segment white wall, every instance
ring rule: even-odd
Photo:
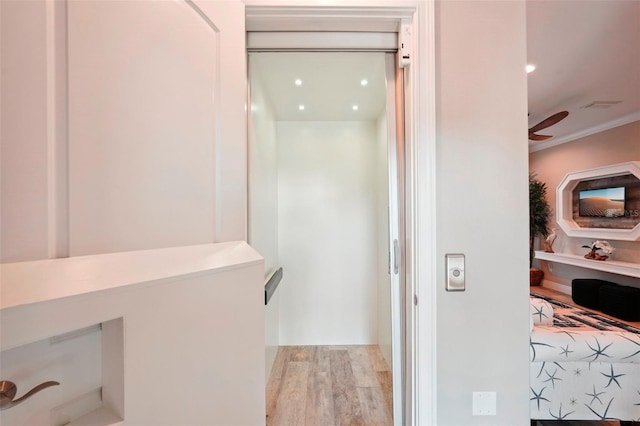
[[[556,222],[556,189],[562,179],[569,173],[630,161],[640,160],[640,120],[632,123],[529,154],[530,170],[536,173],[538,178],[547,184],[547,199],[552,207],[553,215],[550,221],[550,229],[555,228],[558,236],[553,245],[554,251],[561,253],[585,254],[587,250],[581,246],[591,243],[594,239],[569,237],[560,229]],[[537,265],[542,267],[545,273],[544,285],[570,294],[572,278],[598,278],[624,285],[640,287],[640,279],[555,263],[536,261]],[[616,248],[612,259],[626,262],[640,263],[640,245],[634,241],[609,241]]]
[[[389,237],[389,186],[388,163],[388,147],[386,109],[376,122],[375,173],[376,200],[377,256],[377,310],[378,332],[378,345],[389,367],[392,365],[391,337],[391,281],[389,271],[390,254]]]
[[[5,262],[48,257],[49,226],[47,213],[49,208],[48,191],[49,172],[46,118],[47,114],[47,80],[46,55],[43,47],[46,39],[46,12],[43,2],[24,2],[0,1],[2,71],[1,76],[2,95],[1,100],[2,122],[0,127],[1,135],[1,190],[0,233],[1,237],[0,258]]]
[[[280,341],[281,345],[369,344],[377,342],[377,257],[375,169],[375,125],[371,122],[277,122],[278,163],[279,255],[285,274],[281,287],[280,322]]]
[[[50,221],[56,208],[56,200],[53,193],[57,165],[52,160],[57,153],[52,132],[56,111],[52,111],[52,81],[58,83],[51,61],[52,47],[55,41],[51,36],[51,11],[43,2],[1,1],[0,5],[1,53],[2,61],[0,109],[2,111],[0,157],[1,162],[0,219],[0,261],[4,263],[47,258],[56,251],[50,245],[56,231],[56,223]],[[83,412],[97,401],[80,397],[100,387],[102,378],[99,364],[93,362],[100,359],[100,332],[51,345],[46,341],[2,352],[2,380],[14,380],[19,387],[18,396],[29,390],[39,379],[65,382],[62,392],[63,398],[76,399],[73,409]],[[3,424],[45,424],[42,414],[34,411],[28,418],[13,416],[10,411],[3,415]]]
[[[244,4],[239,0],[208,2],[197,0],[193,2],[215,27],[215,31],[188,2],[1,2],[2,12],[2,210],[1,261],[9,262],[102,252],[162,247],[246,238],[246,145],[244,21]]]
[[[148,3],[72,2],[69,6],[69,219],[70,255],[76,255],[214,242],[215,123],[211,121],[216,114],[214,99],[218,35],[188,6],[173,2]]]
[[[254,62],[250,58],[251,98],[251,112],[249,126],[249,185],[248,208],[248,241],[265,259],[265,280],[279,267],[278,244],[278,197],[276,132],[273,109],[264,93],[264,89]],[[279,346],[279,309],[280,289],[278,288],[271,298],[265,309],[266,374],[269,375]]]
[[[527,109],[526,92],[526,37],[525,2],[477,1],[436,2],[436,61],[437,155],[436,160],[437,198],[437,313],[437,415],[439,425],[523,425],[529,423],[528,256],[528,180],[526,126]],[[445,292],[444,254],[458,252],[466,254],[466,292]],[[497,392],[497,416],[472,416],[472,394],[475,390]]]

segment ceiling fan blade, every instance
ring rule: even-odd
[[[547,135],[538,135],[533,133],[529,133],[529,140],[538,141],[542,141],[550,138],[553,136]]]
[[[568,111],[561,111],[551,116],[529,129],[530,134],[554,125],[565,118],[569,115]]]

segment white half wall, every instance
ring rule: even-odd
[[[4,425],[59,425],[75,419],[56,415],[95,389],[97,404],[129,425],[259,425],[265,422],[263,259],[245,242],[222,243],[6,264],[1,269],[0,316],[1,378],[16,380],[21,396],[31,385],[55,379],[61,384],[45,390],[17,406],[0,412],[0,423]],[[112,318],[124,328],[120,334],[103,328],[102,343],[98,332],[54,345],[43,339],[81,330],[90,325],[112,323]],[[113,425],[119,422],[97,421],[93,411],[76,422],[81,425]]]
[[[285,272],[280,288],[280,345],[372,344],[377,342],[377,249],[376,192],[375,183],[376,131],[374,122],[277,122],[278,160],[279,257]]]

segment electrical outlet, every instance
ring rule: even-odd
[[[490,415],[496,415],[496,392],[473,392],[473,416]]]

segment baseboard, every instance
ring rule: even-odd
[[[541,286],[547,289],[548,289],[560,292],[567,295],[571,295],[571,287],[566,285],[554,282],[554,281],[543,279]]]

